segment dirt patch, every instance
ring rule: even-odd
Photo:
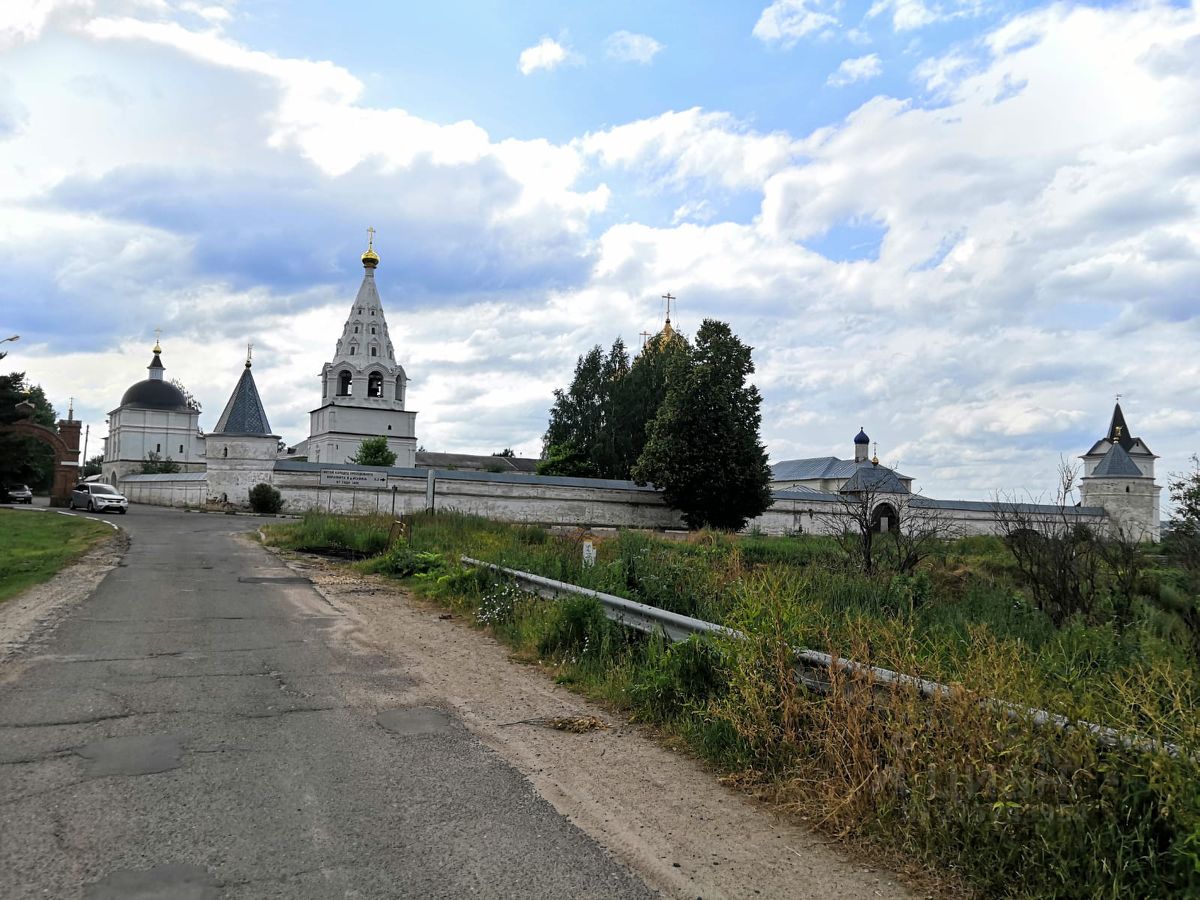
[[[109,571],[116,567],[129,545],[128,535],[120,530],[111,538],[89,551],[76,562],[63,569],[48,581],[35,586],[0,604],[0,661],[6,660],[23,650],[43,642],[67,613],[90,594]]]
[[[357,622],[351,639],[363,649],[386,655],[413,678],[414,687],[404,693],[403,702],[452,710],[477,737],[525,775],[537,791],[569,819],[665,895],[676,897],[914,897],[896,874],[848,857],[829,838],[773,816],[765,806],[727,787],[692,758],[669,750],[649,737],[649,730],[613,719],[613,714],[554,683],[535,667],[514,663],[505,647],[461,618],[445,619],[443,608],[425,604],[379,579],[366,579],[320,560],[288,558],[289,566],[311,579],[330,604]],[[368,594],[361,589],[365,582],[375,589]]]

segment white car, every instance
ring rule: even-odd
[[[122,514],[126,514],[129,503],[128,499],[111,485],[100,483],[79,483],[73,489],[69,503],[70,509],[85,508],[89,511],[101,512],[107,510],[114,510]]]

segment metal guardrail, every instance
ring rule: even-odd
[[[683,642],[693,635],[708,635],[743,640],[747,637],[737,630],[588,588],[462,556],[462,563],[503,574],[534,593],[549,599],[564,595],[586,596],[598,600],[609,620],[648,633],[659,633],[672,642]],[[826,693],[829,688],[829,672],[834,669],[866,677],[876,684],[904,686],[928,697],[950,697],[954,690],[945,684],[809,649],[796,649],[797,677],[810,689]],[[1029,721],[1040,727],[1053,727],[1063,730],[1075,729],[1091,733],[1101,744],[1148,752],[1163,752],[1173,756],[1184,755],[1179,745],[1141,736],[1130,736],[1110,727],[992,698],[979,701],[1013,721]]]

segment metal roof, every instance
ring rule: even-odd
[[[1142,477],[1142,472],[1132,460],[1121,443],[1114,443],[1093,471],[1089,477],[1093,478],[1110,477]]]
[[[250,364],[247,363],[237,384],[214,430],[215,434],[271,435],[270,426],[252,375]]]
[[[823,457],[787,460],[771,465],[773,481],[801,480],[811,480],[827,478],[849,478],[856,470],[855,462],[831,456]]]

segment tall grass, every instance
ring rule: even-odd
[[[1200,699],[1196,659],[1177,631],[1148,611],[1131,629],[1074,622],[1059,630],[1026,601],[996,540],[975,538],[954,542],[912,576],[867,576],[844,570],[831,542],[700,533],[687,542],[671,542],[629,531],[598,541],[596,566],[582,566],[582,534],[509,526],[450,513],[409,518],[406,543],[378,557],[423,555],[438,562],[410,584],[475,617],[524,658],[549,666],[558,678],[668,731],[726,771],[762,782],[785,805],[832,833],[857,835],[961,877],[985,895],[1077,897],[1200,896]],[[486,571],[457,567],[461,553],[728,624],[748,636],[744,642],[693,639],[677,645],[619,629],[590,598],[543,602]],[[828,693],[809,692],[794,676],[793,651],[804,646],[953,684],[950,696],[929,699],[833,669]],[[1106,747],[1083,729],[1059,730],[1001,714],[983,699],[996,698],[1106,725],[1125,735],[1172,743],[1178,754]],[[381,527],[366,520],[307,521],[272,528],[270,538],[288,546],[311,544],[316,534],[344,546],[365,546]]]

